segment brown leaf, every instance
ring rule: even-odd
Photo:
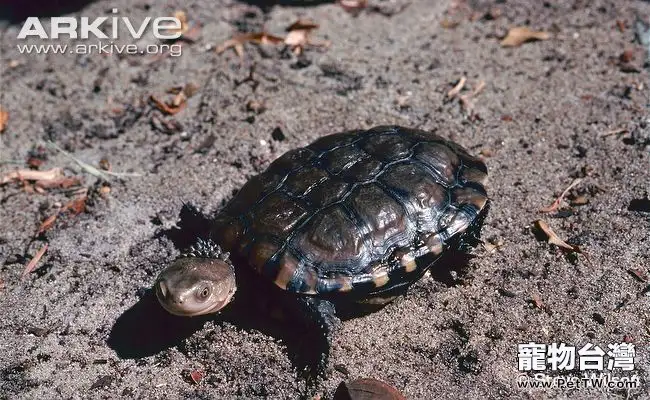
[[[346,11],[354,14],[358,14],[362,10],[368,6],[368,0],[339,0],[338,2],[341,7]]]
[[[536,308],[543,310],[545,309],[545,306],[541,298],[537,293],[533,293],[531,296],[533,302]]]
[[[83,195],[85,196],[78,197],[74,199],[65,205],[62,210],[64,211],[69,210],[73,215],[77,215],[83,213],[85,210],[86,206],[87,196]]]
[[[98,191],[100,195],[102,198],[106,198],[109,196],[111,189],[112,188],[108,185],[105,184],[101,186]]]
[[[631,62],[634,58],[635,57],[634,50],[630,49],[627,49],[621,53],[619,57],[619,61],[622,63],[627,63]]]
[[[539,211],[545,213],[552,212],[558,209],[561,204],[562,200],[571,189],[577,185],[583,180],[579,178],[578,178],[571,182],[571,183],[556,199],[550,206],[541,208]]]
[[[547,236],[548,242],[568,251],[576,252],[580,253],[581,251],[578,246],[574,246],[567,243],[561,239],[557,235],[549,226],[545,221],[541,220],[536,220],[535,223],[537,228],[543,232]]]
[[[314,21],[310,19],[305,18],[301,18],[296,21],[289,26],[286,30],[290,32],[290,31],[299,30],[311,30],[318,29],[319,25]]]
[[[0,178],[0,185],[2,185],[10,182],[23,181],[35,181],[39,182],[44,181],[50,181],[58,179],[64,177],[62,168],[52,168],[52,169],[44,171],[33,170],[29,169],[23,169],[14,171],[7,174],[4,177]]]
[[[252,99],[247,102],[246,106],[246,110],[258,114],[260,114],[266,110],[266,106],[264,101],[259,101]]]
[[[237,35],[218,46],[214,51],[219,54],[230,48],[234,49],[237,55],[241,58],[243,57],[244,49],[243,45],[247,42],[252,42],[265,45],[270,44],[280,44],[284,42],[283,38],[269,34],[265,32],[260,32],[256,33],[249,33]]]
[[[186,103],[184,102],[177,105],[172,105],[174,104],[169,105],[163,102],[153,95],[151,95],[150,98],[155,107],[165,114],[170,115],[174,115],[181,111],[185,108]]]
[[[190,82],[184,86],[182,90],[188,99],[189,98],[190,98],[196,94],[200,88],[196,83]]]
[[[584,195],[581,195],[577,196],[570,201],[570,205],[573,206],[580,206],[585,205],[589,203],[589,199]]]
[[[501,42],[501,46],[506,47],[514,47],[519,46],[524,43],[529,41],[538,40],[547,40],[551,38],[551,36],[548,32],[531,30],[530,28],[524,26],[522,27],[517,27],[511,28],[505,38]]]
[[[191,380],[196,384],[199,384],[205,375],[203,371],[199,370],[192,370],[189,375]]]
[[[9,113],[6,111],[0,106],[0,133],[3,133],[4,129],[5,130],[9,117]]]
[[[293,48],[298,47],[303,47],[307,45],[310,32],[309,30],[293,30],[288,33],[283,42]]]
[[[57,214],[53,214],[44,220],[39,227],[38,231],[37,232],[37,236],[38,236],[50,229],[54,224],[56,220],[58,215]]]
[[[553,244],[557,246],[561,249],[565,251],[573,252],[581,254],[585,257],[589,265],[593,267],[590,258],[587,253],[582,250],[579,246],[575,245],[571,245],[567,243],[561,239],[557,235],[549,226],[545,221],[541,220],[537,220],[535,223],[537,228],[546,235],[548,239],[547,242]]]
[[[23,272],[21,277],[24,278],[34,270],[37,264],[48,249],[48,244],[46,243],[35,255],[29,262],[26,266]]]
[[[99,162],[98,165],[100,169],[107,171],[111,171],[111,166],[110,162],[107,158],[103,157]]]
[[[317,29],[320,26],[310,19],[299,19],[287,28],[288,33],[284,40],[285,44],[291,47],[291,48],[295,54],[301,54],[307,45],[328,47],[330,44],[328,41],[320,42],[311,41],[310,36],[313,30]]]

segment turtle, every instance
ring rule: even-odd
[[[226,308],[240,288],[254,286],[245,296],[273,299],[316,335],[307,344],[315,355],[310,361],[318,372],[326,368],[331,342],[344,316],[373,312],[402,295],[431,268],[442,268],[443,253],[453,250],[466,251],[480,242],[481,227],[490,206],[486,190],[487,168],[483,161],[471,155],[460,145],[433,132],[397,126],[378,126],[367,130],[354,130],[323,136],[307,146],[288,151],[270,164],[266,170],[250,179],[221,210],[209,219],[207,232],[160,273],[154,284],[155,294],[163,308],[174,315],[194,316],[218,313]],[[188,205],[189,213],[201,214],[196,207]]]

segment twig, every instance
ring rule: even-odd
[[[605,132],[600,134],[599,136],[601,137],[605,137],[613,135],[617,135],[629,132],[627,128],[618,128],[620,129],[616,129]]]
[[[47,146],[60,152],[67,157],[75,162],[83,169],[90,174],[106,181],[110,181],[110,176],[119,177],[117,178],[128,177],[139,177],[143,175],[136,173],[120,173],[108,171],[102,171],[95,167],[85,162],[78,159],[68,152],[56,144],[48,140],[46,143]]]

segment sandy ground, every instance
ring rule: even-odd
[[[369,1],[374,7],[352,17],[337,4],[313,2],[307,6],[283,5],[270,6],[232,1],[152,2],[118,0],[97,2],[69,12],[93,18],[110,14],[112,7],[136,21],[181,10],[202,27],[195,43],[184,43],[182,57],[95,55],[23,55],[17,51],[19,25],[2,21],[0,93],[9,120],[0,138],[1,175],[24,167],[31,151],[46,156],[40,170],[63,167],[67,176],[81,176],[89,194],[84,213],[62,212],[48,231],[36,236],[41,223],[76,196],[70,189],[49,189],[40,195],[31,184],[10,183],[0,187],[0,398],[309,398],[318,394],[329,399],[340,381],[370,376],[391,383],[411,399],[458,398],[650,398],[650,297],[644,294],[650,262],[650,219],[643,193],[650,190],[650,152],[648,70],[643,68],[644,49],[635,38],[634,19],[650,17],[650,2],[628,0],[560,1]],[[369,316],[346,321],[334,344],[327,381],[308,388],[290,363],[291,341],[251,324],[172,318],[157,306],[149,290],[158,271],[179,253],[172,234],[183,201],[192,201],[210,210],[218,210],[246,180],[284,152],[331,132],[392,123],[436,130],[484,157],[489,167],[492,208],[482,233],[487,245],[478,247],[466,269],[445,279],[423,278],[404,298]],[[637,346],[636,371],[643,384],[639,391],[613,390],[517,389],[517,344],[529,342],[608,345],[626,340]],[[284,28],[303,15],[320,23],[312,38],[331,41],[329,49],[308,48],[300,59],[276,46],[247,45],[243,66],[232,49],[218,56],[213,49],[239,30],[285,34]],[[114,172],[141,174],[137,177],[111,178],[109,189],[57,150],[38,151],[48,139],[93,166],[105,157]],[[166,117],[146,103],[150,95],[171,99],[168,89],[193,82],[199,90],[174,117]],[[550,31],[552,39],[502,49],[499,41],[512,25]],[[582,248],[589,257],[566,253],[535,236],[532,222],[542,217],[560,237]],[[460,95],[468,95],[484,81],[483,91],[471,98],[472,110],[445,95],[464,76],[468,80]],[[548,205],[576,178],[581,178],[557,212],[542,214],[537,210]],[[24,267],[46,243],[49,247],[33,271],[22,278]],[[121,43],[159,43],[146,35],[137,41],[120,36]],[[205,374],[199,385],[192,382],[188,373],[199,369]],[[262,113],[246,109],[251,100],[265,105]],[[239,84],[255,63],[254,80]]]

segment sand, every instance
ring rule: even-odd
[[[470,398],[650,398],[650,297],[645,293],[650,262],[650,219],[643,193],[650,191],[650,97],[645,49],[635,38],[635,18],[650,18],[650,3],[642,1],[370,1],[375,7],[354,16],[329,1],[271,5],[227,1],[153,2],[118,0],[83,4],[65,11],[71,16],[109,16],[112,8],[137,21],[185,9],[190,21],[202,25],[197,41],[183,44],[181,57],[19,54],[16,44],[44,42],[16,39],[22,23],[4,20],[0,46],[0,102],[10,118],[0,138],[0,175],[25,167],[29,152],[50,139],[78,159],[95,166],[105,157],[113,172],[139,174],[133,177],[113,178],[101,195],[98,179],[61,153],[50,149],[40,170],[63,167],[67,176],[81,176],[90,193],[84,213],[63,212],[44,234],[35,236],[42,222],[75,197],[69,190],[29,191],[34,186],[11,183],[0,187],[0,398],[270,398],[275,399],[330,398],[340,381],[369,376],[391,383],[409,399]],[[445,265],[413,286],[405,297],[371,315],[346,321],[334,342],[327,380],[308,388],[291,362],[292,341],[259,326],[218,319],[192,320],[171,317],[159,308],[149,290],[159,270],[181,252],[171,238],[183,201],[189,201],[216,212],[246,180],[283,153],[332,132],[394,123],[436,131],[482,156],[489,167],[492,208],[483,230],[484,245],[476,248],[466,268],[450,273]],[[628,341],[637,346],[636,371],[643,384],[639,390],[518,389],[517,344],[532,342],[563,342],[580,348],[589,342],[601,346]],[[218,56],[213,49],[239,30],[266,31],[279,36],[298,17],[310,17],[320,25],[311,38],[332,43],[328,48],[308,47],[300,59],[277,46],[246,45],[243,64],[231,49]],[[199,88],[183,110],[168,118],[147,104],[150,94],[168,100],[167,90],[193,82]],[[503,49],[499,40],[515,25],[548,32],[552,38]],[[557,235],[587,254],[567,253],[535,234],[534,221],[544,219]],[[559,212],[541,213],[574,179],[582,179],[566,196]],[[32,272],[22,277],[25,266],[46,243],[49,247]],[[446,95],[465,76],[464,101]],[[157,44],[148,35],[138,41],[121,36],[118,43]],[[264,103],[263,113],[246,109],[250,101]],[[203,371],[201,383],[191,381],[190,371]],[[254,81],[244,81],[254,63]],[[82,43],[63,38],[59,43]]]

